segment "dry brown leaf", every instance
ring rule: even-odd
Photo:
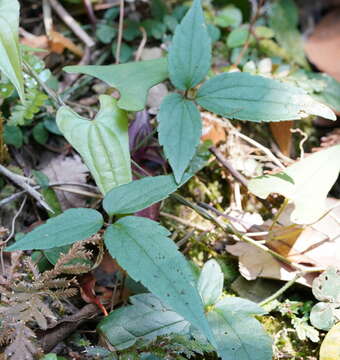
[[[201,140],[204,141],[209,140],[215,145],[226,141],[226,135],[225,128],[221,125],[215,121],[212,120],[207,117],[206,117],[203,112],[202,120],[202,124],[203,126]]]
[[[293,121],[285,121],[281,122],[271,122],[270,124],[270,128],[273,136],[280,149],[280,150],[284,155],[289,157],[290,155],[291,150],[292,146],[292,134],[290,130],[293,126]]]
[[[280,219],[283,225],[275,229],[272,234],[272,239],[267,244],[268,247],[286,258],[296,264],[305,265],[320,268],[336,267],[340,268],[340,206],[334,208],[330,213],[318,222],[311,226],[304,228],[289,223],[291,208],[287,209]],[[248,280],[253,280],[259,277],[289,281],[295,276],[296,270],[293,268],[277,260],[271,255],[245,242],[240,242],[234,245],[228,245],[226,249],[232,254],[239,257],[239,263],[240,273]],[[308,274],[297,281],[302,284],[310,286],[316,274]],[[340,200],[332,199],[327,199],[329,209],[340,204]],[[268,230],[271,222],[267,222],[267,228],[262,230]]]
[[[49,34],[49,46],[52,52],[58,53],[59,54],[63,53],[65,49],[67,49],[72,52],[79,57],[83,57],[84,53],[82,49],[78,46],[74,44],[71,40],[67,38],[60,33],[56,31],[52,30]]]
[[[317,26],[305,45],[305,50],[310,61],[314,64],[321,70],[335,78],[336,80],[340,81],[340,64],[339,60],[340,56],[340,8],[336,8],[324,17]]]
[[[42,172],[49,177],[50,183],[76,183],[85,184],[88,172],[88,168],[84,165],[81,159],[77,154],[71,157],[66,157],[62,155],[53,158],[46,166],[41,169]],[[63,210],[70,208],[77,207],[84,207],[86,204],[86,198],[83,196],[62,191],[56,191],[57,196]]]
[[[296,226],[285,233],[281,233],[285,230],[284,226],[279,232],[274,233],[275,239],[269,243],[270,248],[276,251],[290,260],[300,264],[309,264],[313,266],[325,268],[330,267],[340,267],[340,200],[329,198],[327,200],[327,208],[334,208],[329,214],[313,225],[303,229]],[[283,215],[283,222],[289,215],[291,207]],[[287,221],[285,225],[290,225]]]
[[[278,261],[271,255],[257,248],[250,244],[244,242],[240,242],[236,244],[227,246],[227,251],[233,255],[239,257],[239,270],[242,276],[248,280],[254,280],[260,277],[288,281],[294,278],[296,273],[296,270]],[[304,285],[311,286],[313,280],[315,276],[308,274],[308,276],[299,278],[298,282]]]
[[[47,50],[49,49],[49,44],[48,39],[46,35],[36,36],[32,34],[27,34],[25,37],[21,38],[20,43],[29,47],[37,49],[42,49]],[[43,58],[49,54],[49,52],[47,51],[43,51],[45,52],[40,52],[34,53],[38,56]]]

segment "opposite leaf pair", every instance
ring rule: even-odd
[[[257,305],[248,300],[234,297],[222,297],[224,276],[218,263],[214,260],[209,260],[203,267],[196,286],[206,308],[206,315],[211,329],[214,334],[217,350],[220,356],[224,359],[253,360],[271,360],[271,340],[258,321],[254,319],[252,315],[262,315],[266,312]],[[191,327],[188,321],[152,294],[139,294],[131,298],[132,305],[115,310],[98,325],[98,329],[116,349],[121,350],[131,347],[138,341],[139,344],[147,344],[158,336],[173,334],[183,334],[200,338],[201,334]]]
[[[211,65],[211,42],[205,22],[200,0],[195,0],[192,6],[176,29],[169,51],[168,60],[162,59],[119,65],[97,66],[79,66],[65,67],[66,71],[86,74],[97,77],[119,90],[121,97],[117,105],[125,110],[134,111],[142,110],[145,106],[148,89],[169,77],[174,86],[185,94],[170,94],[163,100],[158,117],[159,140],[164,149],[165,154],[173,170],[176,182],[180,183],[184,173],[195,153],[195,149],[199,143],[202,130],[202,125],[198,105],[221,116],[257,122],[264,121],[279,121],[300,119],[310,115],[316,115],[335,120],[335,115],[328,107],[316,101],[303,90],[288,84],[271,79],[239,72],[222,74],[211,78],[198,89],[194,89],[205,79]]]

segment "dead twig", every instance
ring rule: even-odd
[[[48,211],[54,213],[54,212],[50,207],[44,200],[42,195],[36,190],[31,186],[29,184],[30,180],[22,176],[16,174],[12,172],[5,167],[1,165],[0,166],[0,173],[9,179],[17,185],[23,189],[30,195],[38,201],[38,203]]]
[[[120,62],[120,56],[122,40],[123,35],[124,17],[124,0],[120,0],[120,9],[119,24],[117,41],[117,45],[115,55],[116,60],[116,64],[119,64]]]
[[[91,0],[83,0],[83,2],[88,14],[88,16],[90,20],[93,25],[96,25],[97,21],[97,19],[95,15]]]
[[[94,46],[95,45],[95,41],[88,35],[86,31],[84,31],[77,21],[73,18],[59,2],[58,0],[49,0],[49,1],[51,5],[54,10],[65,24],[71,29],[78,38],[84,42],[86,46],[90,48]]]
[[[11,231],[7,238],[2,242],[0,252],[0,257],[2,273],[2,276],[5,276],[5,269],[4,260],[3,256],[4,248],[14,235],[15,231],[15,225],[16,221],[23,209],[27,199],[27,197],[25,197],[19,209],[16,213],[12,220],[11,229]]]
[[[272,152],[267,148],[256,141],[243,134],[238,131],[235,131],[234,129],[233,133],[239,137],[257,148],[267,155],[277,166],[283,170],[287,169],[286,168]]]
[[[216,158],[230,173],[234,178],[244,186],[247,187],[247,182],[246,178],[235,169],[227,159],[225,159],[225,158],[215,146],[214,146],[209,149],[210,151]]]
[[[78,183],[70,183],[67,182],[63,183],[53,183],[48,186],[54,188],[58,190],[73,193],[80,194],[84,196],[87,196],[100,199],[102,198],[102,195],[96,193],[83,191],[80,191],[76,189],[65,188],[62,186],[74,186],[87,188],[94,191],[98,191],[96,187],[91,185]],[[5,205],[17,199],[23,195],[27,193],[27,192],[28,191],[25,190],[18,192],[7,197],[0,201],[0,208]],[[42,188],[40,185],[35,185],[37,186],[33,186],[33,189],[38,190]]]
[[[140,28],[139,28],[142,34],[142,39],[140,44],[137,50],[135,58],[135,61],[139,61],[141,58],[143,50],[147,42],[147,34],[145,28],[141,26]]]
[[[249,47],[252,33],[253,33],[253,29],[256,22],[260,16],[261,12],[261,9],[264,4],[265,0],[259,0],[259,2],[256,1],[258,0],[250,0],[250,2],[252,6],[252,14],[253,12],[252,18],[250,22],[248,35],[243,47],[233,66],[236,67],[239,65],[244,55]]]
[[[65,339],[71,334],[84,322],[99,315],[101,310],[97,306],[93,304],[87,304],[75,314],[67,317],[60,321],[56,326],[51,329],[46,330],[42,335],[39,341],[45,353],[50,352],[57,344],[61,342]]]

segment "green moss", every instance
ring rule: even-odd
[[[319,345],[308,340],[302,341],[298,339],[295,329],[291,327],[290,323],[281,317],[267,316],[260,319],[265,329],[274,339],[274,347],[273,345],[274,353],[273,360],[285,359],[294,360],[317,360],[318,351]]]

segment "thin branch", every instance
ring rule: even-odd
[[[214,229],[210,227],[210,228],[202,226],[198,224],[195,224],[189,221],[176,216],[165,212],[160,212],[160,215],[164,217],[168,218],[177,222],[185,226],[204,232],[210,232]]]
[[[95,44],[95,42],[79,24],[66,10],[59,2],[58,0],[49,0],[50,4],[61,19],[63,21],[64,21],[67,26],[74,32],[77,37],[85,43],[87,47],[93,47]]]
[[[39,76],[35,71],[28,63],[24,61],[23,66],[24,64],[24,70],[32,76],[37,82],[40,86],[46,93],[49,97],[53,99],[55,103],[57,108],[60,106],[61,106],[65,105],[61,98],[49,87],[41,80]]]
[[[119,24],[117,41],[117,45],[115,55],[116,60],[116,64],[119,64],[120,62],[120,56],[122,40],[123,35],[124,17],[124,0],[120,0],[120,11]]]
[[[252,33],[253,33],[253,29],[256,22],[260,16],[261,12],[261,9],[265,1],[266,0],[259,0],[259,3],[257,3],[257,0],[250,0],[250,2],[252,6],[252,14],[253,12],[252,18],[250,22],[247,38],[242,49],[233,66],[236,67],[239,65],[244,55],[249,47]]]
[[[8,237],[2,242],[0,252],[0,258],[2,271],[2,275],[5,276],[5,268],[3,254],[5,245],[7,244],[10,239],[14,236],[15,230],[15,225],[16,221],[23,209],[27,199],[27,197],[25,197],[19,209],[16,213],[12,220],[11,227],[11,231]]]
[[[180,195],[176,193],[170,195],[170,197],[191,208],[204,218],[211,221],[224,231],[237,237],[239,241],[243,241],[254,246],[259,249],[271,255],[278,260],[286,264],[299,271],[308,271],[310,268],[295,263],[289,259],[286,258],[280,254],[272,250],[261,243],[240,232],[234,227],[232,223],[224,223],[203,208],[189,201]]]
[[[294,277],[283,286],[277,291],[273,294],[259,303],[260,306],[264,306],[276,299],[281,295],[288,289],[293,285],[294,285],[297,280],[304,275],[303,274],[302,272],[297,272]]]
[[[286,169],[286,168],[270,150],[256,141],[241,133],[237,131],[233,131],[233,135],[234,134],[256,147],[264,153],[279,167],[284,170]]]
[[[62,183],[55,183],[49,184],[48,188],[49,187],[55,188],[63,186],[75,186],[87,188],[91,190],[97,191],[97,187],[91,185],[78,183],[60,182]],[[25,190],[11,195],[8,197],[0,201],[0,208],[8,203],[9,203],[15,200],[23,195],[27,193],[27,191]],[[88,192],[81,192],[81,195],[97,198],[102,198],[102,195]],[[80,192],[75,189],[63,188],[61,189],[59,188],[60,191],[64,191],[67,192],[80,194]],[[38,190],[42,188],[40,185],[33,186],[34,190]]]
[[[217,159],[230,173],[234,178],[244,186],[247,187],[247,182],[246,178],[235,169],[231,164],[220,152],[215,146],[214,146],[209,149],[210,151]]]
[[[36,190],[31,186],[28,183],[23,177],[12,172],[5,167],[1,165],[0,166],[0,173],[8,178],[17,185],[23,189],[34,198],[47,210],[53,213],[55,212],[50,208],[50,207],[44,200],[42,195]]]
[[[139,28],[142,33],[142,39],[140,44],[137,50],[135,58],[135,61],[139,61],[141,58],[143,50],[147,42],[147,33],[144,27],[140,26],[142,27]]]
[[[84,5],[86,9],[90,20],[93,25],[96,25],[97,21],[97,19],[95,15],[91,0],[83,0]]]

